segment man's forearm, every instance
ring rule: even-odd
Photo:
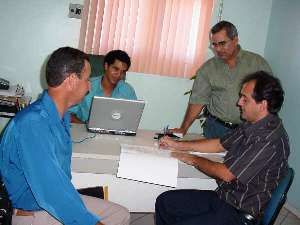
[[[230,171],[223,163],[215,162],[205,158],[189,154],[183,153],[174,152],[173,151],[172,156],[188,164],[193,166],[204,173],[211,177],[216,178],[222,180],[226,182],[230,182],[231,180],[235,179],[235,177]]]
[[[200,157],[197,157],[195,161],[195,168],[196,168],[209,176],[215,178],[222,180],[226,182],[230,182],[231,180],[235,179],[235,177],[228,169],[223,163],[215,162],[212,161],[208,159]]]
[[[203,138],[203,139],[194,140],[182,141],[177,141],[175,148],[179,150],[186,151],[191,151],[209,153],[216,153],[225,151],[225,150],[221,144],[220,141],[220,139],[207,139]]]
[[[181,128],[187,131],[188,129],[197,117],[201,111],[204,105],[193,104],[189,104],[186,111],[183,122],[182,121]]]

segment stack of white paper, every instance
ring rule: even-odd
[[[167,186],[173,187],[177,187],[178,165],[178,160],[170,156],[170,151],[160,150],[156,148],[135,146],[131,145],[121,145],[121,152],[118,170],[117,177],[124,178],[150,183]]]

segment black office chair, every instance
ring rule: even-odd
[[[6,189],[3,182],[2,181],[0,176],[0,225],[11,225],[12,221],[13,208]]]
[[[91,66],[91,73],[90,77],[96,77],[104,74],[104,55],[99,55],[89,54],[89,59]]]
[[[294,175],[294,170],[291,168],[288,169],[288,174],[281,180],[277,188],[273,191],[271,199],[267,206],[265,210],[262,218],[257,225],[273,225],[281,209],[286,201],[287,197],[287,194],[291,185],[293,181]]]

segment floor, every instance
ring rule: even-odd
[[[284,208],[283,208],[280,213],[274,225],[300,225],[300,218],[297,217],[286,209]],[[131,213],[131,225],[154,225],[154,217],[152,213],[142,214],[144,213]]]

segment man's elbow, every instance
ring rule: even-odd
[[[226,182],[230,182],[236,179],[236,176],[233,174],[232,173],[224,164],[220,164],[220,165],[222,169],[221,168],[221,172],[219,176],[220,179]]]
[[[236,178],[233,174],[229,173],[231,174],[224,174],[222,178],[221,179],[226,182],[228,183],[236,179]]]

